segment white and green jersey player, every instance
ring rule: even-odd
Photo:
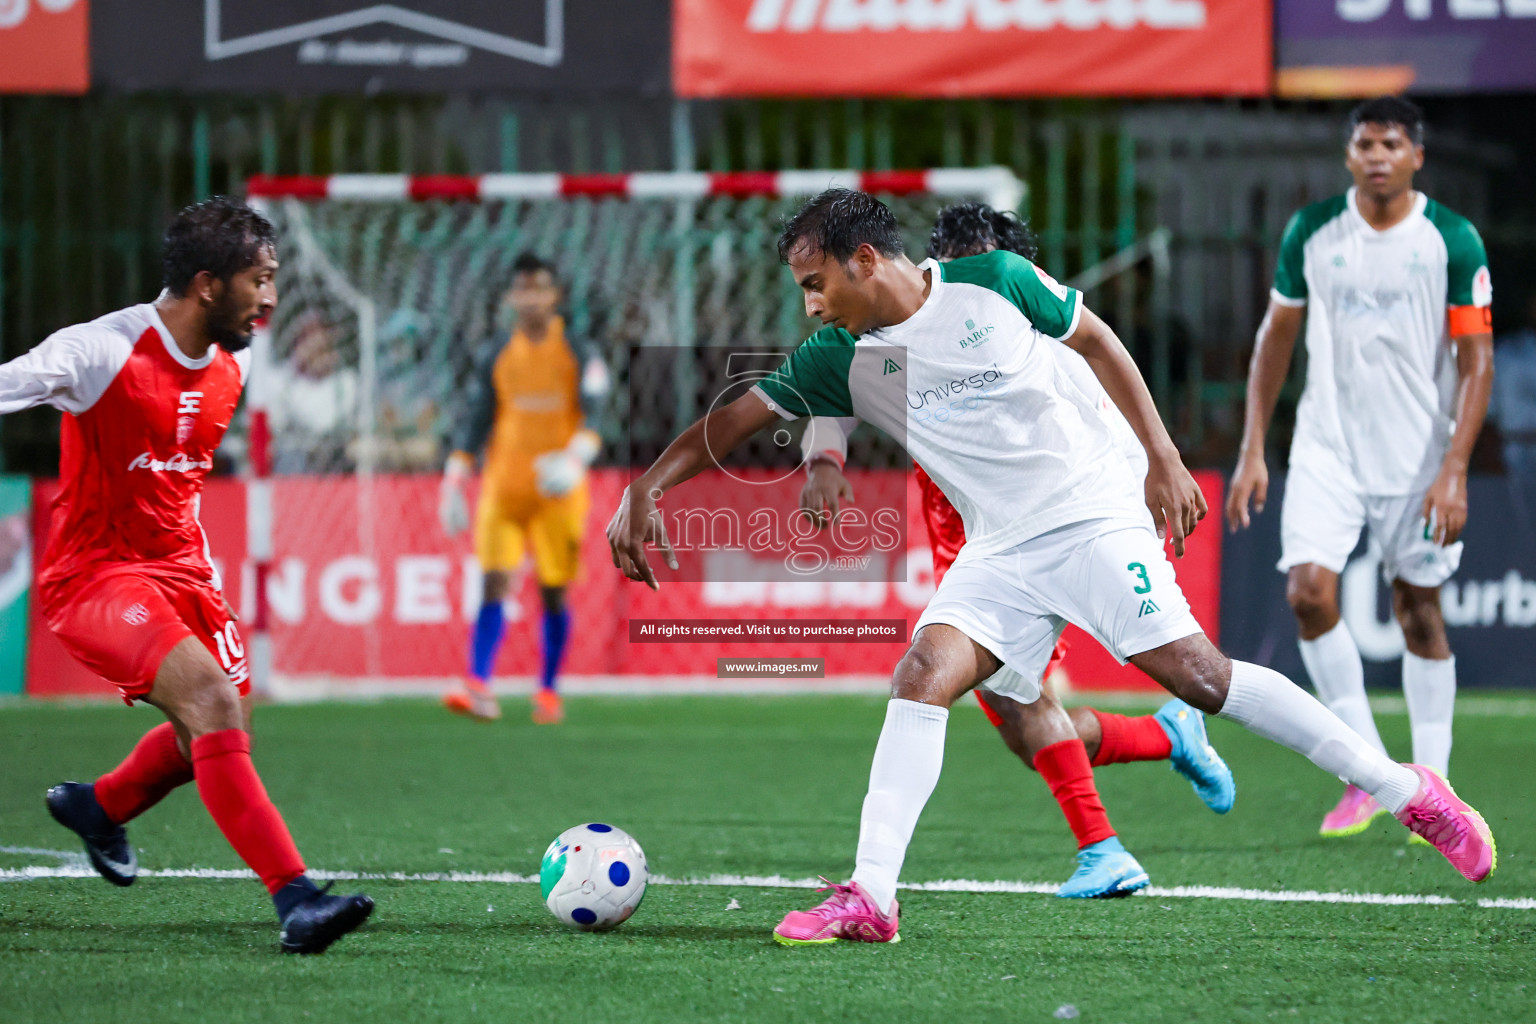
[[[1103,390],[1083,388],[1055,343],[1074,333],[1082,312],[1081,297],[1016,253],[996,251],[943,263],[928,260],[919,267],[933,279],[928,299],[917,313],[905,321],[856,336],[839,327],[827,327],[808,338],[775,373],[754,389],[772,409],[788,419],[810,416],[857,417],[902,442],[949,498],[965,523],[967,540],[959,562],[1003,549],[1064,525],[1101,517],[1149,522],[1141,487],[1142,472],[1130,466],[1098,405]]]
[[[1098,405],[1099,394],[1081,388],[1056,343],[1074,335],[1082,315],[1081,297],[1016,253],[998,251],[943,263],[928,260],[919,267],[932,281],[922,308],[905,321],[855,335],[839,327],[824,328],[802,344],[778,370],[753,390],[781,417],[855,416],[902,442],[963,517],[966,544],[915,627],[948,622],[993,652],[1012,671],[996,678],[1014,684],[998,691],[1029,703],[1039,696],[1039,680],[1065,621],[1076,621],[1121,660],[1198,631],[1153,528],[1142,490],[1143,468],[1129,464]],[[1046,593],[1044,567],[1000,569],[1031,539],[1062,533],[1028,548],[1053,565],[1057,542],[1081,542],[1080,524],[1090,524],[1093,535],[1115,535],[1116,564],[1094,574],[1094,591]]]
[[[1278,568],[1288,574],[1287,595],[1298,619],[1303,660],[1323,701],[1377,748],[1384,750],[1366,701],[1360,655],[1339,612],[1338,579],[1364,528],[1370,531],[1407,643],[1402,676],[1411,718],[1415,761],[1445,774],[1449,759],[1456,672],[1439,607],[1439,588],[1458,568],[1467,513],[1466,469],[1491,388],[1490,278],[1483,243],[1470,222],[1411,187],[1423,159],[1419,114],[1407,101],[1391,98],[1366,102],[1353,113],[1345,161],[1357,184],[1346,193],[1300,209],[1283,234],[1268,314],[1260,328],[1250,372],[1244,440],[1226,511],[1233,526],[1247,525],[1250,496],[1262,507],[1267,487],[1263,438],[1303,320],[1308,358],[1281,513],[1282,553]],[[1381,807],[1351,788],[1323,821],[1322,835],[1341,836],[1362,832]]]
[[[1453,336],[1488,332],[1492,290],[1484,245],[1472,223],[1421,193],[1415,193],[1407,217],[1383,231],[1372,227],[1359,212],[1357,189],[1347,193],[1307,206],[1294,215],[1283,235],[1271,298],[1279,306],[1308,309],[1305,336],[1308,364],[1291,453],[1291,462],[1340,470],[1355,493],[1376,496],[1422,495],[1440,471],[1454,425],[1457,372]]]
[[[756,388],[691,425],[625,491],[607,530],[615,565],[629,577],[658,587],[646,550],[653,539],[676,566],[661,530],[660,501],[674,488],[782,417],[858,416],[904,443],[963,516],[968,543],[918,621],[912,643],[899,662],[863,808],[854,880],[813,912],[790,914],[774,933],[780,942],[891,941],[896,937],[896,884],[907,843],[940,772],[948,708],[1006,663],[1022,680],[1037,680],[1065,621],[1077,625],[1197,709],[1225,716],[1308,757],[1329,773],[1350,779],[1413,822],[1432,796],[1432,783],[1375,751],[1318,702],[1271,669],[1228,660],[1211,644],[1189,612],[1152,522],[1167,529],[1177,553],[1205,510],[1203,497],[1172,444],[1133,361],[1105,323],[1028,261],[1007,251],[917,267],[905,257],[893,214],[870,195],[834,188],[811,200],[785,227],[778,249],[805,296],[806,311],[834,329],[817,333]],[[1091,399],[1072,383],[1051,352],[1053,337],[1081,353],[1147,450],[1149,466],[1142,492]],[[1450,820],[1468,812],[1438,803],[1439,844],[1469,878],[1487,875],[1485,827],[1455,831],[1481,859],[1446,849]]]

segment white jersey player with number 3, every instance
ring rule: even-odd
[[[1030,687],[1009,695],[1028,702],[1063,626],[1070,621],[1195,708],[1217,714],[1306,756],[1322,769],[1360,785],[1436,846],[1468,880],[1481,881],[1494,869],[1494,843],[1484,820],[1423,766],[1394,764],[1294,683],[1266,667],[1227,659],[1207,638],[1187,608],[1154,522],[1182,557],[1185,538],[1207,511],[1203,497],[1169,437],[1144,382],[1121,342],[1072,289],[1061,286],[1021,256],[1004,251],[918,266],[907,259],[893,213],[867,193],[832,188],[811,200],[784,226],[778,250],[804,295],[806,312],[825,324],[751,391],[690,426],[625,491],[607,530],[614,564],[630,578],[659,586],[646,547],[653,538],[669,556],[657,505],[667,493],[781,418],[856,416],[891,435],[922,465],[963,519],[967,541],[917,623],[911,645],[894,668],[889,704],[869,776],[852,879],[817,907],[788,914],[773,934],[782,945],[898,941],[897,879],[917,820],[939,777],[949,710],[954,701],[1007,665]],[[1080,353],[1141,441],[1148,459],[1144,486],[1118,448],[1096,404],[1071,379],[1054,353],[1054,340]]]

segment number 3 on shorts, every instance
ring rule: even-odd
[[[1135,574],[1140,581],[1139,585],[1132,589],[1135,594],[1147,594],[1152,588],[1145,565],[1139,562],[1135,562],[1127,564],[1127,569]]]

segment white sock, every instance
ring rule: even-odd
[[[1322,769],[1366,791],[1393,813],[1401,811],[1419,787],[1418,776],[1410,769],[1388,759],[1308,693],[1277,672],[1252,663],[1233,661],[1228,695],[1219,715],[1243,725],[1254,733],[1302,754]]]
[[[1455,659],[1434,660],[1422,658],[1405,651],[1402,666],[1403,689],[1407,704],[1412,734],[1413,761],[1446,775],[1452,743],[1452,722],[1456,688]]]
[[[1380,752],[1386,752],[1370,710],[1364,684],[1363,664],[1357,647],[1342,619],[1332,629],[1313,640],[1300,639],[1299,644],[1302,660],[1312,681],[1318,697],[1331,711]]]
[[[888,704],[887,714],[871,767],[869,788],[863,806],[853,881],[860,884],[884,912],[888,912],[895,896],[898,877],[916,822],[940,775],[949,709],[901,699],[891,699]]]

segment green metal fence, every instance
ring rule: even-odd
[[[1346,185],[1341,166],[1343,106],[1220,102],[998,101],[734,101],[687,105],[663,99],[548,101],[453,97],[310,98],[91,95],[80,99],[0,97],[0,353],[12,358],[57,328],[154,295],[160,232],[177,207],[213,192],[237,192],[252,173],[567,171],[625,171],[681,167],[717,170],[810,167],[872,168],[1009,164],[1029,183],[1025,209],[1040,236],[1042,264],[1060,277],[1071,277],[1162,227],[1171,231],[1169,292],[1158,302],[1152,276],[1135,267],[1087,295],[1132,345],[1178,437],[1204,461],[1225,461],[1235,437],[1248,347],[1262,309],[1278,234],[1292,209]],[[1434,137],[1424,187],[1480,224],[1488,224],[1491,190],[1513,174],[1508,152],[1449,133]],[[50,466],[58,436],[53,416],[43,413],[6,419],[0,439],[7,467],[35,472]],[[1495,247],[1529,261],[1536,248],[1536,225],[1504,220],[1487,233]]]

